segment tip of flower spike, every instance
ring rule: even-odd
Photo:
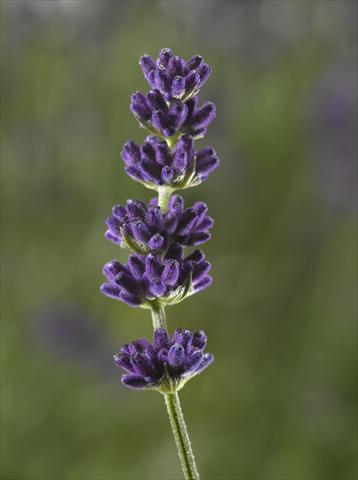
[[[212,71],[211,67],[205,63],[201,56],[195,55],[186,62],[181,56],[177,56],[168,48],[162,48],[159,53],[158,58],[154,61],[147,53],[140,58],[139,63],[145,77],[150,86],[160,91],[168,103],[176,99],[180,99],[184,102],[197,95],[200,89],[205,83],[209,77]]]

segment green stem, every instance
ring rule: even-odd
[[[158,188],[158,204],[161,209],[163,213],[166,213],[168,207],[169,201],[171,195],[175,189],[169,186],[163,186]],[[179,135],[177,134],[172,135],[174,136],[168,137],[164,137],[165,140],[171,151],[172,150],[173,150],[179,139]]]
[[[168,206],[170,197],[172,193],[172,188],[165,186],[158,188],[158,204],[161,209],[163,213],[166,213]]]
[[[165,393],[164,397],[177,449],[183,472],[185,480],[199,480],[199,475],[196,466],[194,457],[188,432],[183,415],[178,394],[175,390],[169,393]],[[167,330],[165,310],[165,307],[158,302],[153,302],[151,306],[153,329],[163,328]]]
[[[155,303],[153,302],[151,306],[153,329],[154,331],[159,328],[162,328],[167,329],[166,321],[165,308],[159,303]]]
[[[171,425],[181,464],[185,480],[199,480],[199,474],[197,470],[193,453],[190,440],[185,422],[181,408],[179,397],[177,392],[164,394],[164,397]]]

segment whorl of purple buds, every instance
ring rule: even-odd
[[[208,127],[215,117],[216,113],[215,105],[211,102],[206,102],[199,107],[198,104],[198,97],[193,97],[185,102],[177,100],[172,103],[167,103],[160,91],[156,89],[149,91],[146,96],[140,92],[135,92],[131,97],[130,109],[142,126],[146,128],[156,135],[167,137],[186,135],[190,135],[195,139],[202,138],[205,134]]]
[[[202,202],[197,202],[190,208],[184,210],[184,202],[182,197],[178,195],[172,195],[169,201],[167,212],[163,214],[161,209],[157,204],[158,198],[150,200],[148,208],[143,201],[128,200],[126,206],[115,205],[112,210],[112,215],[106,219],[107,230],[105,234],[106,238],[116,244],[127,247],[140,254],[165,252],[171,244],[177,243],[183,246],[195,246],[208,241],[211,237],[209,230],[213,225],[213,219],[207,215],[207,205]]]
[[[177,329],[171,339],[165,329],[157,329],[154,333],[153,344],[143,338],[121,347],[120,352],[114,356],[115,364],[124,370],[126,374],[122,375],[121,381],[124,386],[133,389],[155,389],[165,393],[177,391],[190,379],[200,373],[213,362],[213,355],[209,353],[204,353],[207,337],[203,331],[191,332],[187,330]]]
[[[176,99],[187,100],[192,96],[196,95],[204,84],[210,75],[212,70],[210,66],[206,64],[201,56],[195,54],[187,63],[181,56],[175,56],[170,49],[166,48],[160,51],[156,62],[148,55],[141,56],[139,63],[142,69],[143,73],[151,88],[159,90],[163,95],[166,101],[171,101]]]
[[[172,305],[180,302],[187,297],[208,287],[213,280],[208,274],[211,267],[210,263],[206,261],[204,254],[198,249],[184,259],[183,248],[178,244],[172,244],[164,256],[150,253],[146,255],[133,254],[129,256],[127,265],[122,264],[116,260],[107,263],[102,270],[108,282],[101,286],[101,291],[107,296],[124,302],[131,306],[136,307],[150,308],[152,302],[159,302],[163,305]]]
[[[173,149],[169,148],[167,143],[154,136],[148,136],[142,146],[138,146],[134,141],[130,141],[125,144],[122,149],[122,158],[125,164],[125,170],[127,174],[135,180],[144,184],[148,187],[156,190],[161,186],[168,186],[173,190],[182,189],[197,185],[206,180],[211,172],[219,166],[220,161],[215,152],[211,147],[203,148],[196,152],[194,149],[194,143],[192,138],[188,136],[182,136]]]

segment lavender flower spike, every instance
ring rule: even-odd
[[[183,249],[206,243],[211,237],[210,231],[214,220],[208,216],[206,204],[198,200],[191,208],[184,208],[184,199],[174,192],[198,185],[207,179],[210,173],[219,166],[220,161],[213,148],[207,147],[196,150],[193,141],[203,137],[216,115],[215,105],[211,102],[199,104],[198,93],[210,75],[211,69],[198,54],[186,61],[168,49],[161,49],[157,61],[145,54],[140,60],[140,66],[152,90],[146,93],[136,92],[131,95],[130,109],[141,126],[150,133],[141,146],[130,140],[123,146],[121,154],[128,176],[157,192],[158,197],[151,199],[148,204],[137,200],[128,200],[124,205],[116,204],[106,222],[105,237],[116,245],[129,248],[132,252],[126,265],[114,259],[105,265],[103,271],[106,281],[101,287],[101,292],[108,297],[124,302],[130,306],[150,309],[153,323],[154,339],[152,343],[143,338],[123,346],[118,354],[114,356],[115,363],[126,372],[121,379],[123,385],[132,389],[154,389],[163,394],[168,413],[185,480],[200,480],[180,403],[178,392],[188,380],[200,373],[213,361],[213,354],[205,353],[206,335],[202,332],[177,329],[170,338],[166,324],[165,307],[176,304],[211,285],[212,279],[209,274],[211,265],[199,249],[186,256]]]
[[[153,389],[165,394],[179,391],[185,384],[189,380],[200,373],[210,365],[214,359],[213,355],[209,353],[204,353],[207,337],[203,331],[192,332],[188,330],[176,329],[171,339],[165,329],[157,329],[154,333],[153,343],[149,343],[146,339],[142,338],[122,347],[119,353],[114,356],[115,364],[127,372],[120,378],[123,385],[132,389]]]

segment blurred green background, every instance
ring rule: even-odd
[[[162,398],[154,392],[137,393],[122,388],[111,358],[120,345],[141,336],[152,336],[149,313],[106,298],[99,293],[102,265],[113,257],[124,261],[129,253],[104,240],[104,221],[113,204],[130,198],[149,199],[152,193],[125,176],[119,152],[126,139],[141,142],[145,135],[129,112],[129,95],[134,91],[148,89],[137,64],[142,53],[154,55],[164,46],[187,58],[199,52],[215,70],[200,97],[216,102],[218,115],[200,146],[214,145],[223,163],[203,186],[183,192],[187,204],[205,199],[216,222],[212,241],[203,247],[213,266],[214,283],[211,288],[167,312],[170,328],[205,329],[209,336],[208,350],[215,354],[217,362],[182,391],[181,398],[202,477],[209,480],[352,480],[357,478],[356,355],[356,164],[357,90],[356,1],[327,1],[197,1],[3,0],[2,94],[2,230],[3,250],[2,295],[2,480],[172,480],[182,478]]]

